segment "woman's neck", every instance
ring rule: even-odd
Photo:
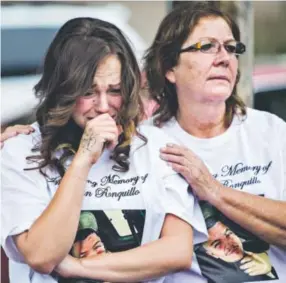
[[[218,105],[208,104],[199,105],[194,105],[186,107],[182,107],[178,112],[177,116],[177,120],[180,125],[185,131],[194,136],[201,138],[211,138],[219,135],[226,131],[224,120],[225,114],[225,103],[222,103]]]

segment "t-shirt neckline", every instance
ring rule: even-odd
[[[174,117],[166,124],[167,128],[169,126],[173,128],[173,134],[185,144],[191,144],[199,146],[201,148],[208,148],[222,145],[228,142],[230,138],[234,135],[235,131],[237,131],[239,127],[237,127],[238,125],[242,123],[241,117],[237,115],[234,115],[233,119],[230,126],[229,127],[226,131],[219,135],[211,138],[200,138],[192,135],[185,131],[178,122],[176,118]]]

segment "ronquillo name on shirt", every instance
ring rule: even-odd
[[[135,196],[139,194],[140,194],[140,190],[135,187],[131,187],[131,188],[125,191],[113,192],[112,193],[111,187],[100,188],[100,187],[95,190],[94,197],[99,198],[105,197],[108,198],[116,198],[119,202],[122,197],[128,197]],[[85,197],[86,196],[92,197],[92,193],[89,191],[85,193]]]

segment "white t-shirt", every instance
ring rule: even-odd
[[[148,140],[147,144],[137,137],[133,139],[130,154],[130,168],[128,172],[118,172],[111,169],[115,162],[110,159],[110,150],[105,150],[99,160],[91,169],[88,176],[82,207],[82,211],[88,211],[90,221],[104,244],[106,251],[113,252],[124,250],[158,239],[166,213],[172,213],[190,223],[194,229],[194,243],[199,243],[206,240],[207,231],[202,213],[198,202],[191,194],[187,193],[187,183],[167,165],[164,161],[159,158],[159,148],[172,140],[162,130],[149,126],[142,126],[138,129]],[[30,135],[20,135],[7,141],[2,151],[2,234],[1,241],[6,254],[13,263],[10,267],[10,273],[11,283],[19,283],[24,273],[17,275],[12,271],[17,269],[17,262],[22,264],[21,269],[23,268],[24,259],[16,248],[12,236],[29,229],[34,222],[41,214],[48,205],[57,190],[61,178],[55,171],[47,170],[48,179],[40,174],[38,170],[23,171],[23,168],[33,167],[36,165],[27,163],[26,157],[35,154],[30,151],[35,143],[40,141],[40,135],[37,124],[33,124],[36,131]],[[45,275],[35,272],[28,266],[24,264],[31,283],[47,282],[51,283],[58,282],[58,278],[53,275]],[[68,166],[72,161],[70,157],[66,164]]]
[[[225,186],[253,194],[276,200],[286,201],[286,123],[276,116],[268,113],[247,108],[247,116],[243,118],[236,116],[228,130],[221,135],[213,138],[205,139],[194,137],[183,130],[174,118],[169,121],[162,128],[166,133],[174,137],[177,143],[188,147],[205,162],[211,173]],[[193,282],[199,283],[204,282],[226,283],[247,282],[261,282],[286,283],[286,251],[273,245],[270,246],[228,219],[219,212],[205,203],[207,209],[202,211],[206,213],[208,228],[214,227],[217,221],[224,224],[229,238],[233,237],[242,243],[243,251],[243,259],[251,251],[260,262],[270,262],[271,270],[266,274],[251,277],[240,269],[241,265],[238,246],[233,245],[227,250],[228,246],[219,240],[210,242],[211,245],[196,244],[194,248],[196,257],[193,270],[197,267],[198,273],[184,272],[168,277],[164,283],[173,281],[182,283]],[[230,256],[237,254],[235,262],[227,262],[226,259],[221,260],[216,249],[211,249],[211,247],[219,249],[223,246]],[[203,278],[200,274],[204,274],[209,281]],[[145,123],[152,123],[152,119]]]

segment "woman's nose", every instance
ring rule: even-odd
[[[96,108],[96,111],[102,113],[107,113],[109,111],[109,107],[108,98],[106,94],[104,93],[100,93],[102,94],[98,95],[97,99],[95,100],[97,100],[95,104]]]
[[[223,45],[222,45],[218,51],[215,55],[215,62],[214,60],[215,65],[222,65],[227,66],[229,65],[230,57],[230,56],[234,56],[233,55],[228,53],[226,49],[225,49]]]

